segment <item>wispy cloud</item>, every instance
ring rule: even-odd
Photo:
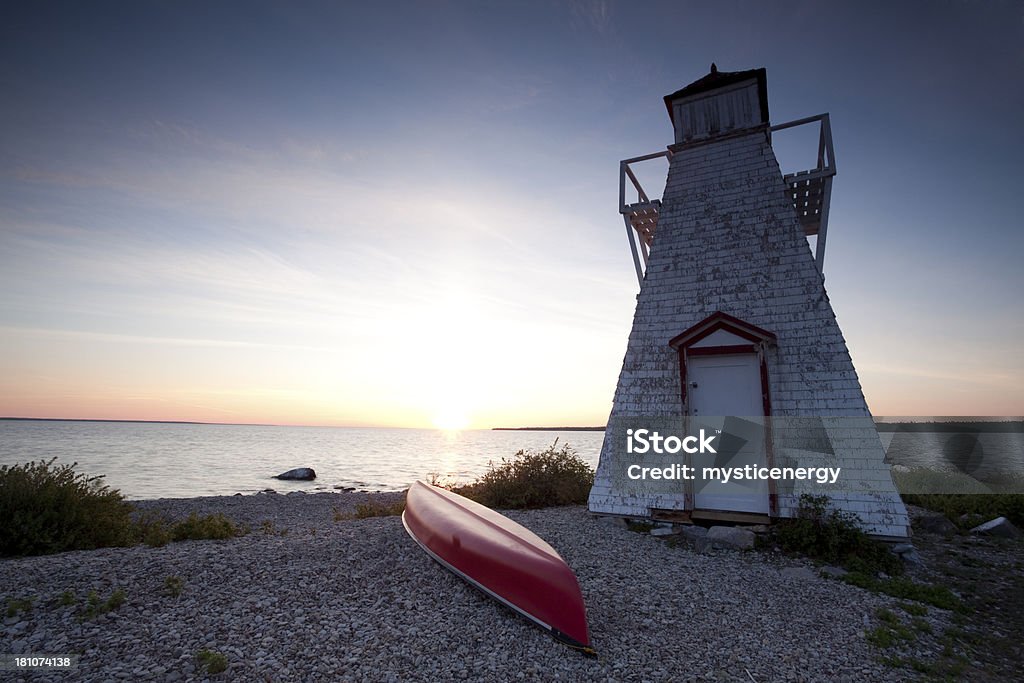
[[[571,0],[570,6],[574,27],[591,29],[601,35],[606,35],[613,30],[611,3],[607,0]]]
[[[93,332],[77,330],[33,328],[0,326],[0,334],[12,335],[36,338],[41,337],[58,339],[120,344],[138,344],[162,346],[178,346],[220,348],[266,348],[295,351],[312,351],[330,353],[339,352],[337,348],[287,344],[268,343],[240,340],[165,337]]]

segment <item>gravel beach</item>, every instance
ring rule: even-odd
[[[253,528],[249,535],[226,541],[186,541],[165,546],[106,549],[0,561],[0,584],[4,600],[35,598],[31,611],[6,618],[0,631],[0,653],[81,654],[75,671],[0,673],[4,680],[51,681],[182,681],[203,679],[195,654],[205,648],[225,655],[229,669],[210,680],[280,681],[413,680],[747,681],[900,680],[908,675],[878,663],[878,652],[865,639],[877,609],[897,602],[820,576],[799,561],[760,553],[717,550],[702,554],[591,516],[583,507],[509,512],[509,516],[551,542],[577,574],[586,600],[596,660],[567,649],[522,618],[479,593],[429,559],[405,533],[399,517],[335,520],[335,511],[348,512],[365,499],[396,500],[401,494],[321,493],[143,501],[137,507],[178,517],[219,512]],[[81,620],[82,599],[93,589],[104,599],[119,588],[127,598],[119,610]],[[78,606],[60,606],[60,596],[73,590]],[[180,579],[179,596],[167,585]]]

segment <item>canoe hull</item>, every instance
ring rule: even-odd
[[[416,482],[410,487],[402,519],[407,532],[429,555],[443,566],[492,597],[522,614],[564,642],[579,649],[592,652],[584,605],[576,576],[553,548],[526,528],[486,507],[446,490]]]

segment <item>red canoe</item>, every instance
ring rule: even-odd
[[[576,576],[554,549],[532,532],[493,510],[447,490],[417,482],[409,488],[402,520],[407,532],[433,559],[497,600],[514,609],[550,632],[559,640],[573,647],[592,654],[584,604]]]

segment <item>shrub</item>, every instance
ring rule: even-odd
[[[186,520],[173,524],[158,516],[144,514],[134,522],[132,518],[133,507],[118,491],[101,484],[102,476],[91,477],[74,471],[77,463],[57,466],[54,459],[0,468],[0,555],[35,555],[112,546],[126,546],[141,542],[151,546],[162,546],[171,541],[194,539],[226,539],[246,533],[247,529],[241,528],[221,514],[200,517],[194,513]]]
[[[101,483],[102,477],[91,477],[73,471],[77,463],[56,466],[54,458],[47,461],[0,467],[0,555],[35,555],[110,546],[130,545],[132,538],[131,506],[117,490],[113,490]]]
[[[151,547],[162,547],[173,540],[171,530],[169,524],[164,518],[152,515],[143,515],[136,522],[134,534],[136,541],[144,543]]]
[[[829,563],[841,564],[853,571],[872,573],[882,571],[891,574],[901,574],[903,570],[902,561],[890,551],[885,544],[870,538],[859,526],[859,519],[853,514],[828,508],[828,496],[814,496],[805,494],[801,496],[796,518],[783,520],[774,526],[775,539],[784,550],[805,555]]]
[[[594,481],[594,472],[567,443],[557,450],[557,439],[552,446],[542,452],[521,450],[510,460],[503,459],[501,465],[490,464],[490,469],[474,483],[451,489],[456,492],[491,508],[516,509],[585,504]]]

